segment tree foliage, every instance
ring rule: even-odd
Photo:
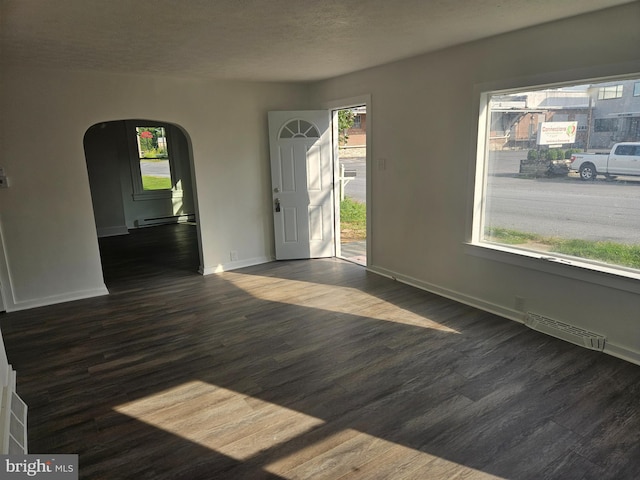
[[[348,138],[348,129],[352,127],[354,123],[355,115],[352,110],[348,109],[338,110],[338,123],[339,141],[340,145],[346,145]]]
[[[166,157],[166,146],[165,131],[164,127],[136,127],[137,134],[139,138],[140,157],[149,158]],[[162,139],[162,144],[160,144],[160,139]]]

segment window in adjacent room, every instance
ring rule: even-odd
[[[640,76],[594,82],[583,81],[560,85],[502,91],[489,91],[481,94],[477,174],[472,244],[489,249],[482,252],[499,251],[502,259],[514,254],[602,271],[640,278],[640,156],[616,154],[629,151],[640,154],[640,98],[637,94]],[[575,170],[580,155],[587,155],[592,171],[584,175]],[[613,148],[621,143],[634,146],[620,149]]]
[[[164,126],[136,126],[136,132],[138,157],[141,174],[142,184],[143,190],[168,190],[172,188],[171,169],[168,153],[166,132]]]
[[[172,157],[170,127],[165,124],[140,123],[131,121],[127,122],[130,141],[131,172],[134,192],[133,196],[135,200],[148,200],[152,199],[180,197],[182,193],[180,178],[180,172],[177,171],[178,165]]]

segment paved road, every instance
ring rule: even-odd
[[[578,179],[532,179],[501,177],[491,177],[488,183],[491,192],[487,198],[488,206],[486,224],[549,236],[559,236],[565,238],[578,238],[588,240],[607,240],[631,244],[640,244],[640,181],[621,183],[600,181],[585,183]]]
[[[169,165],[168,161],[162,162],[152,162],[140,161],[141,168],[141,172],[143,176],[147,175],[149,176],[162,177],[166,178],[170,177],[170,172]]]
[[[498,226],[545,235],[592,240],[607,240],[631,244],[640,244],[640,178],[621,177],[611,182],[600,177],[594,182],[585,182],[572,175],[567,177],[530,179],[518,177],[519,160],[523,155],[517,152],[500,152],[491,166],[488,184],[490,193],[487,198],[489,208],[486,223]]]
[[[344,164],[346,170],[356,170],[356,177],[349,181],[345,188],[345,195],[355,200],[366,203],[366,159],[362,157],[355,158],[341,158],[340,163]]]

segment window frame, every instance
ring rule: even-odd
[[[492,95],[496,95],[564,87],[575,85],[629,80],[640,77],[640,64],[620,64],[563,72],[553,72],[526,77],[498,80],[474,85],[474,103],[473,114],[477,122],[475,132],[471,135],[469,176],[468,181],[470,196],[469,207],[467,211],[467,233],[463,246],[463,252],[467,255],[516,266],[531,270],[583,281],[633,293],[640,294],[640,270],[554,253],[548,253],[483,241],[482,234],[484,223],[485,193],[487,183],[490,117],[489,102]]]
[[[617,132],[619,129],[619,118],[597,118],[593,120],[593,128],[594,133],[613,132]]]
[[[598,88],[597,99],[600,101],[608,100],[612,100],[622,98],[623,94],[624,88],[623,84],[618,84],[614,85],[609,85]],[[613,96],[606,96],[609,95],[613,94]]]
[[[172,135],[171,125],[162,122],[148,121],[139,121],[127,121],[126,125],[129,147],[130,168],[132,181],[133,192],[132,196],[134,201],[143,201],[150,200],[179,198],[183,197],[183,192],[179,180],[181,176],[179,169],[179,162],[176,162],[172,151]],[[165,132],[167,156],[170,171],[172,188],[168,189],[145,190],[143,185],[138,146],[137,139],[137,128],[145,128],[148,127],[163,127]]]

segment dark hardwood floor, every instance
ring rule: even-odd
[[[18,374],[18,391],[29,406],[29,444],[31,453],[79,453],[81,478],[92,479],[548,479],[619,480],[640,478],[640,367],[534,332],[521,325],[372,274],[357,265],[336,259],[278,262],[205,277],[196,274],[198,259],[194,226],[180,225],[139,230],[126,237],[105,239],[100,243],[110,296],[0,315],[8,357]]]

